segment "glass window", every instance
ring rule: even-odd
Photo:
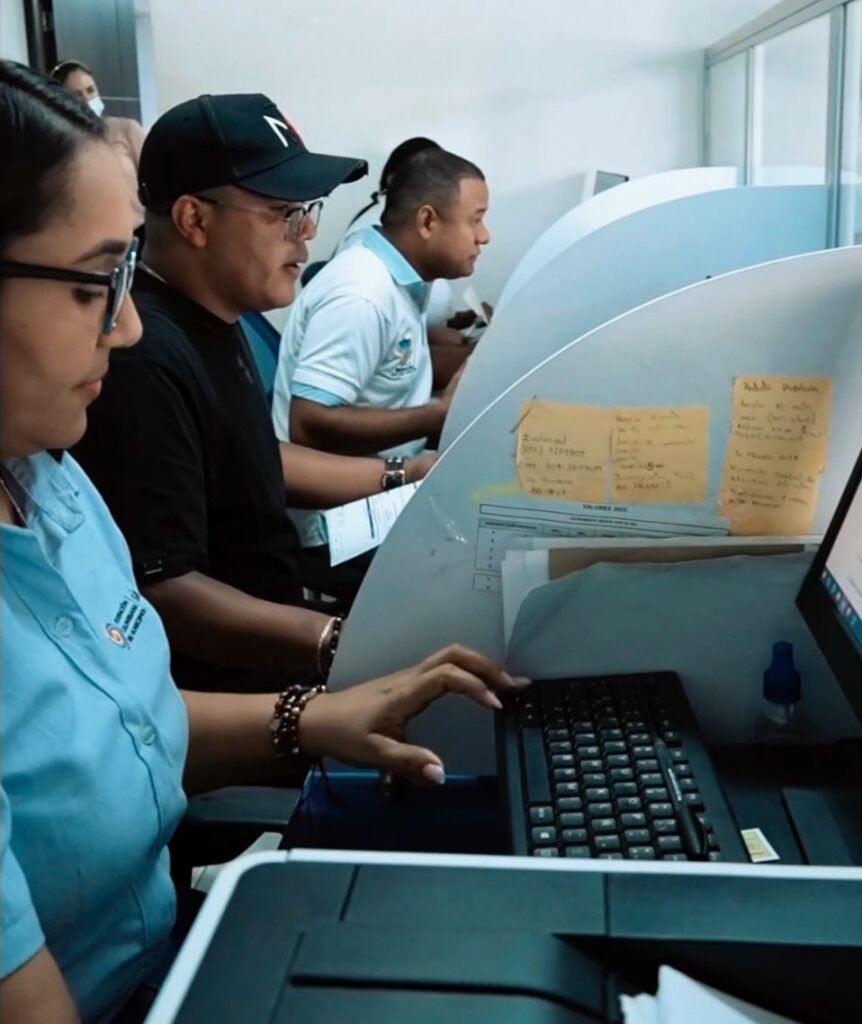
[[[844,95],[841,170],[841,179],[839,244],[862,244],[862,0],[855,0],[847,7],[845,67],[845,91]]]
[[[741,53],[736,56],[713,66],[709,72],[709,88],[708,163],[712,166],[734,166],[742,170],[745,163],[746,129],[746,53]]]
[[[759,159],[754,169],[754,184],[787,183],[824,183],[827,140],[830,35],[830,17],[827,13],[762,44],[759,112],[755,110],[755,122],[760,128]]]

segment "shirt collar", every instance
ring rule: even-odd
[[[27,516],[35,509],[54,521],[64,532],[71,533],[83,523],[84,517],[78,502],[79,492],[62,466],[62,457],[59,461],[51,453],[43,452],[31,457],[11,459],[4,463],[4,467],[26,497],[24,511]]]
[[[363,229],[359,234],[359,242],[378,256],[386,267],[395,284],[405,289],[420,311],[424,312],[430,288],[429,284],[422,279],[412,265],[400,251],[387,239],[377,225]]]

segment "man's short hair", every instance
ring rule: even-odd
[[[431,205],[439,212],[445,212],[458,198],[461,181],[470,178],[485,180],[482,171],[473,163],[445,150],[428,148],[415,154],[397,169],[393,175],[386,192],[386,205],[380,221],[386,227],[396,227],[412,222],[417,210],[424,205]]]

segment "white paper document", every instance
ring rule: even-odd
[[[634,997],[621,996],[621,1002],[625,1024],[708,1024],[794,1024],[789,1019],[761,1009],[702,984],[671,968],[664,966],[660,968],[658,992],[655,996],[641,995]]]
[[[329,541],[331,565],[335,566],[376,548],[384,539],[418,487],[418,484],[412,484],[376,494],[324,512],[324,517]]]

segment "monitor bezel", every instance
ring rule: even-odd
[[[860,453],[829,526],[796,598],[796,604],[807,626],[840,685],[857,718],[862,722],[862,654],[842,623],[838,607],[823,585],[821,577],[830,553],[858,489],[862,486],[862,453]]]

